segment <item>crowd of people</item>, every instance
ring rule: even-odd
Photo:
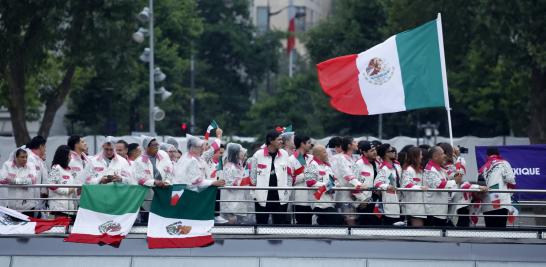
[[[130,143],[109,137],[102,143],[100,153],[89,155],[86,142],[81,136],[69,136],[67,144],[57,147],[50,166],[45,163],[46,140],[40,136],[34,137],[27,145],[12,152],[0,171],[0,183],[17,185],[44,184],[72,185],[122,183],[154,187],[167,187],[173,184],[185,184],[194,188],[230,186],[217,191],[216,223],[243,224],[256,224],[342,225],[449,226],[468,227],[483,215],[486,227],[506,227],[511,204],[511,194],[492,191],[490,189],[506,190],[515,187],[515,176],[509,163],[501,157],[497,148],[491,147],[487,149],[488,161],[479,169],[480,177],[477,184],[465,181],[465,163],[457,148],[447,143],[440,143],[434,146],[423,145],[419,146],[408,145],[398,152],[391,144],[375,141],[357,141],[351,137],[332,137],[326,146],[314,143],[310,137],[277,129],[266,134],[264,144],[248,157],[246,148],[236,143],[221,144],[223,131],[218,128],[214,139],[206,140],[191,135],[186,138],[184,153],[180,143],[172,137],[164,143],[153,137],[144,137],[141,143]],[[77,188],[58,187],[40,188],[18,187],[0,188],[0,197],[11,200],[0,200],[0,205],[22,211],[29,216],[73,216],[81,190]],[[237,190],[237,187],[261,187],[254,190]],[[430,189],[463,189],[456,192],[440,191]],[[149,202],[144,202],[142,210],[149,210]],[[36,212],[49,209],[48,213]]]

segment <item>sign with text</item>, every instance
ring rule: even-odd
[[[516,189],[541,189],[546,190],[546,145],[518,145],[516,146],[497,146],[502,157],[510,163],[516,177]],[[487,148],[486,146],[476,146],[476,157],[478,169],[486,162],[487,158],[486,152]],[[546,194],[517,193],[517,199],[522,200],[533,200],[546,199]]]

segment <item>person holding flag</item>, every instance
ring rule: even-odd
[[[211,132],[212,130],[220,128],[218,126],[218,125],[215,120],[212,120],[209,126],[207,127],[204,137],[205,140],[208,140]]]
[[[334,195],[335,195],[334,190],[336,182],[332,169],[330,165],[328,155],[325,147],[321,145],[315,145],[312,151],[313,158],[304,170],[304,174],[306,185],[317,189],[309,200],[317,201],[312,204],[313,212],[317,212],[317,223],[320,225],[342,225],[344,220],[342,216],[338,214],[334,203],[331,202],[335,200]]]

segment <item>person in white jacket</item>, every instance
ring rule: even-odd
[[[253,156],[249,161],[251,166],[251,178],[252,184],[258,187],[290,187],[292,184],[292,180],[288,175],[287,169],[288,167],[288,154],[285,150],[281,149],[282,141],[279,133],[275,131],[271,131],[266,136],[265,144],[266,146],[257,150]],[[271,189],[269,190],[255,190],[254,195],[256,200],[255,207],[255,212],[262,212],[256,214],[256,218],[257,224],[267,224],[271,215],[273,224],[289,224],[288,216],[280,213],[287,213],[287,202],[290,196],[290,190],[277,190]],[[276,214],[268,213],[270,212],[277,212]]]
[[[396,189],[398,187],[401,176],[394,164],[396,157],[396,149],[386,142],[377,148],[378,156],[383,160],[379,168],[377,176],[374,182],[375,187],[382,189],[381,194],[382,202],[388,202],[388,204],[382,204],[383,211],[382,222],[385,225],[397,225],[401,223],[400,214],[400,204],[398,204],[399,200]]]
[[[342,215],[338,214],[334,204],[335,196],[338,192],[333,192],[337,183],[330,165],[327,151],[325,147],[321,145],[315,145],[312,151],[313,155],[313,158],[305,169],[304,174],[306,185],[318,189],[315,191],[311,191],[312,194],[309,200],[316,201],[312,204],[313,210],[317,216],[317,223],[320,225],[343,225],[344,219]]]
[[[188,152],[183,155],[175,165],[175,172],[172,184],[185,184],[191,187],[200,188],[205,188],[211,186],[225,186],[225,180],[217,180],[209,179],[207,172],[206,162],[210,160],[214,154],[214,151],[220,147],[220,142],[222,135],[222,130],[219,128],[216,129],[216,138],[210,147],[204,140],[194,136],[187,137],[187,148]]]
[[[232,143],[227,144],[225,154],[223,158],[224,165],[223,169],[226,185],[239,187],[246,186],[250,186],[251,183],[249,175],[245,170],[243,164],[246,157],[246,150],[240,144]],[[243,223],[250,223],[252,215],[247,212],[254,212],[254,206],[249,202],[220,202],[220,209],[225,219],[226,217],[230,224]],[[221,200],[250,201],[251,197],[249,190],[229,190],[222,190]]]
[[[313,157],[309,153],[312,147],[310,137],[298,134],[294,138],[294,142],[296,149],[294,153],[288,158],[288,173],[291,177],[293,186],[298,187],[304,187],[306,186],[304,174],[305,169]],[[308,212],[305,214],[295,214],[296,224],[312,225],[312,212],[311,203],[309,203],[310,197],[312,195],[311,191],[301,190],[295,190],[292,192],[294,201],[295,201],[293,206],[295,212]]]
[[[86,167],[86,184],[103,184],[114,183],[137,184],[133,177],[130,166],[126,159],[120,155],[117,154],[115,146],[115,142],[112,137],[107,137],[101,146],[102,150],[96,155],[89,158],[89,163]]]
[[[488,189],[499,190],[503,190],[514,189],[516,185],[515,175],[509,162],[503,158],[501,156],[497,147],[488,147],[486,152],[488,157],[486,163],[479,169],[479,173],[485,180]],[[505,228],[507,223],[508,213],[511,206],[511,193],[505,193],[489,192],[482,201],[485,203],[482,208],[486,227],[500,227]]]
[[[336,154],[332,157],[332,169],[334,173],[334,177],[338,180],[340,187],[354,187],[356,191],[340,191],[335,193],[336,201],[340,201],[347,202],[338,204],[342,213],[355,213],[356,211],[355,207],[352,203],[354,195],[358,195],[362,192],[359,190],[368,188],[360,181],[357,178],[354,171],[355,160],[353,158],[353,152],[357,150],[357,144],[353,137],[346,136],[342,138],[341,148],[343,152]],[[345,214],[344,217],[347,225],[355,225],[357,216],[353,214]]]
[[[67,144],[71,149],[70,156],[69,166],[73,176],[77,184],[84,184],[86,177],[85,168],[89,161],[86,153],[87,149],[87,144],[82,137],[77,135],[74,135],[69,137]]]
[[[41,136],[34,136],[31,140],[26,146],[28,154],[28,161],[33,164],[36,168],[37,175],[36,184],[43,184],[47,183],[48,175],[48,168],[45,161],[46,157],[46,139]],[[43,200],[37,201],[36,209],[39,210],[45,209],[46,207],[48,192],[48,188],[42,187],[44,188],[37,188],[33,189],[35,193],[35,197],[38,198],[39,197],[45,199]],[[41,212],[37,217],[40,217]]]
[[[439,146],[434,146],[429,151],[430,159],[425,168],[423,176],[424,184],[426,186],[430,189],[444,189],[455,188],[456,184],[454,180],[448,180],[447,173],[441,166],[446,162],[446,157],[443,149]],[[425,208],[427,215],[426,226],[446,226],[448,209],[449,196],[449,192],[430,192],[425,192],[425,199],[426,203]]]
[[[69,165],[71,149],[66,145],[61,145],[56,149],[49,174],[48,183],[51,184],[67,185],[78,184]],[[75,217],[75,213],[68,210],[75,210],[77,207],[75,200],[69,200],[76,197],[82,191],[75,188],[57,187],[49,187],[49,198],[52,198],[48,202],[51,215],[64,217],[67,216]]]
[[[406,159],[404,163],[400,184],[401,188],[405,188],[425,191],[428,189],[423,182],[423,171],[421,166],[422,158],[422,150],[418,147],[412,147],[407,150]],[[408,214],[409,221],[409,225],[415,227],[423,227],[426,217],[424,192],[420,191],[413,192],[405,191],[403,195],[403,202],[419,202],[421,203],[409,204],[405,204],[405,213]]]
[[[36,183],[37,175],[36,168],[33,163],[28,162],[28,154],[26,150],[22,148],[18,148],[11,153],[9,159],[4,163],[0,172],[0,183],[4,184],[19,185],[30,185]],[[14,187],[12,188],[8,188],[8,196],[12,199],[8,201],[8,208],[22,211],[25,215],[34,217],[34,212],[29,210],[34,210],[38,201],[32,200],[28,200],[25,198],[36,198],[34,188],[18,187]],[[19,200],[15,200],[16,197]]]
[[[371,142],[363,140],[358,143],[358,147],[361,157],[356,161],[354,171],[357,178],[365,187],[370,188],[374,187],[374,182],[376,170],[375,160],[377,156],[376,149]],[[366,213],[358,216],[358,225],[378,225],[380,222],[376,215],[373,215],[375,206],[374,195],[373,191],[363,191],[353,195],[354,200],[359,201],[356,206],[356,211],[359,213]]]
[[[158,186],[159,187],[164,187],[169,186],[172,182],[174,172],[174,168],[172,162],[166,152],[159,150],[159,144],[155,137],[144,137],[142,146],[144,150],[142,155],[134,161],[134,177],[138,184],[150,187]]]

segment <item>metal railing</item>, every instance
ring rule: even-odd
[[[284,214],[290,217],[291,224],[295,224],[295,215],[303,214],[322,215],[342,215],[359,216],[363,215],[388,216],[392,216],[399,217],[401,221],[406,221],[408,216],[427,216],[444,217],[448,218],[453,217],[506,217],[506,215],[468,214],[444,213],[446,214],[429,213],[425,214],[405,213],[401,207],[400,213],[370,212],[345,212],[337,210],[336,212],[327,212],[313,211],[309,212],[295,211],[289,208],[286,212],[266,211],[254,211],[253,207],[246,211],[219,210],[215,211],[220,214],[248,215],[269,214]],[[415,201],[405,201],[402,197],[399,202],[376,201],[371,201],[366,205],[377,205],[391,204],[403,206],[406,205],[428,205],[432,206],[439,205],[463,205],[468,206],[478,204],[478,203],[458,202],[453,202],[443,203],[439,202]],[[218,189],[222,191],[227,190],[278,190],[301,191],[316,191],[318,188],[302,187],[255,187],[225,186]],[[456,192],[473,193],[484,193],[478,189],[431,189],[425,190],[406,188],[397,188],[396,192],[445,192],[452,193]],[[12,185],[0,184],[0,188],[7,188],[8,193],[10,188],[42,188],[46,187],[69,188],[81,188],[81,185],[38,184],[28,185]],[[546,194],[546,190],[532,189],[516,189],[504,190],[492,189],[486,193],[516,193],[539,194]],[[18,198],[0,197],[0,202],[13,200],[17,201],[22,200],[47,200],[76,201],[80,198],[43,198],[39,197],[27,198]],[[511,205],[518,208],[531,207],[546,207],[546,201],[520,201]],[[312,206],[318,202],[312,200],[302,201],[289,199],[285,201],[279,200],[275,200],[263,201],[267,203],[300,204],[308,204]],[[536,214],[528,213],[524,214],[520,213],[511,215],[518,219],[528,218],[529,219],[539,219],[546,218],[546,214]],[[352,204],[353,208],[356,204],[363,204],[364,202],[355,200],[351,201],[343,201],[334,200],[330,201],[320,201],[321,204],[331,204],[334,206],[341,204]],[[78,210],[31,209],[33,210],[17,210],[21,212],[57,212],[74,213]],[[229,200],[223,200],[221,199],[217,202],[224,203],[260,203],[253,199]],[[533,227],[546,228],[546,225],[538,224],[515,224],[510,227]],[[354,191],[354,187],[335,187],[334,191]],[[386,190],[378,188],[360,189],[360,191],[367,191],[380,192]],[[479,203],[481,205],[492,205],[497,203]],[[146,213],[149,211],[143,210],[142,213]],[[151,201],[151,199],[145,199],[145,201]],[[502,207],[508,207],[503,204]]]

